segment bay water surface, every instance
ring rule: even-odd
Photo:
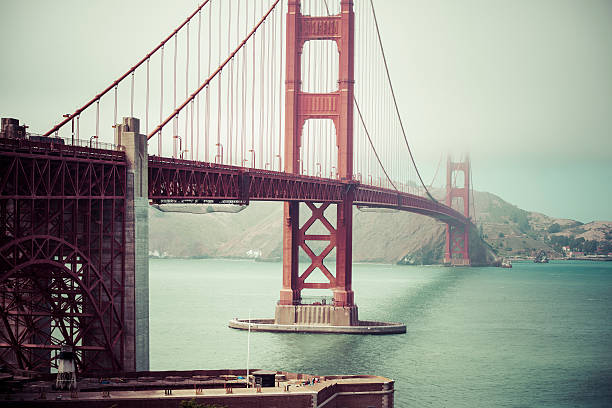
[[[354,264],[353,286],[361,320],[403,321],[407,326],[407,334],[381,336],[275,333],[251,333],[250,367],[325,375],[336,374],[375,374],[395,379],[395,404],[399,407],[612,407],[612,262],[556,262],[537,264],[516,262],[512,269],[488,268],[457,268],[363,264]],[[281,264],[238,260],[204,259],[150,259],[150,336],[151,370],[246,368],[247,332],[230,329],[226,325],[232,317],[272,318],[281,285]]]

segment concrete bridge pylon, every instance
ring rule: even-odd
[[[126,242],[125,267],[125,290],[126,314],[125,323],[127,335],[126,339],[128,346],[134,350],[134,370],[139,371],[149,371],[149,260],[148,256],[149,248],[148,209],[149,205],[148,190],[148,163],[147,140],[146,135],[140,133],[140,127],[139,118],[125,117],[121,124],[115,125],[115,144],[125,152],[127,166],[126,177],[126,217],[125,238]]]

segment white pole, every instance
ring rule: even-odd
[[[249,310],[248,328],[247,343],[247,352],[246,373],[246,377],[247,383],[246,387],[249,388],[249,372],[250,352],[250,343],[251,323],[251,310]]]

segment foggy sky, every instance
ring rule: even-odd
[[[491,192],[524,209],[585,222],[612,217],[612,0],[374,0],[391,73],[408,136],[426,183],[432,180],[441,152],[459,154],[468,151],[472,158],[474,189]],[[99,91],[151,49],[199,4],[194,0],[103,0],[0,0],[0,51],[0,116],[20,118],[28,123],[31,131],[42,132],[51,127],[63,113],[70,112]],[[440,171],[436,184],[441,185],[444,172]]]

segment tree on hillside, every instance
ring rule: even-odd
[[[570,244],[570,238],[566,236],[551,236],[550,239],[552,246],[559,249],[564,246],[569,246]]]
[[[517,224],[520,231],[526,233],[530,231],[531,227],[528,220],[528,213],[525,211],[516,207],[514,207],[511,212],[510,219]]]
[[[581,237],[574,239],[574,237],[570,237],[574,240],[571,243],[572,248],[577,251],[584,251],[584,247],[585,239],[584,237]]]
[[[596,252],[598,247],[598,242],[595,240],[589,240],[584,242],[583,249],[585,253],[587,253],[592,254]]]
[[[553,223],[553,224],[549,226],[548,231],[550,233],[556,233],[561,231],[561,228],[559,224],[557,223]]]
[[[612,242],[608,241],[604,241],[602,242],[601,242],[599,247],[598,250],[601,253],[605,254],[612,253]]]

